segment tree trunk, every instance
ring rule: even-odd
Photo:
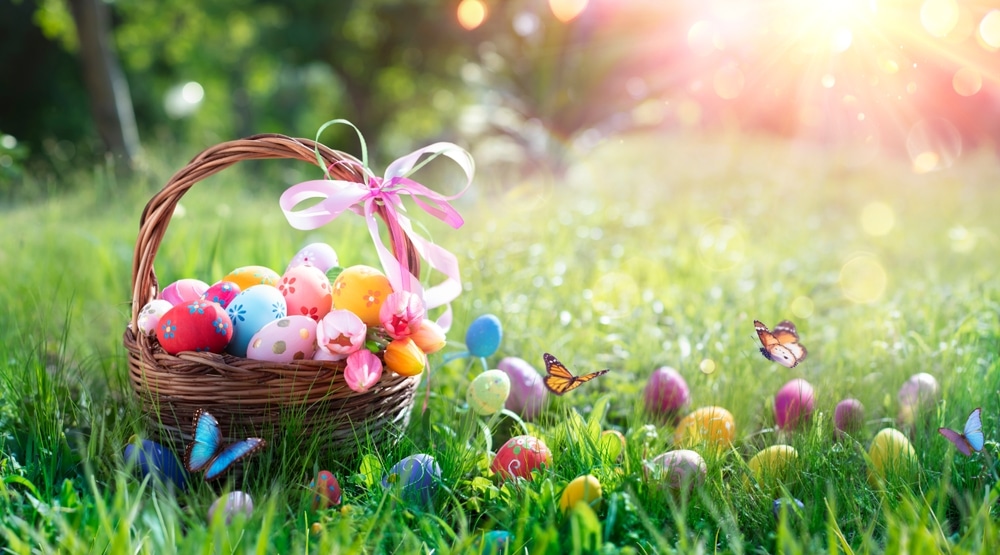
[[[85,85],[88,91],[92,117],[106,149],[115,156],[123,158],[130,166],[138,154],[140,145],[136,123],[127,82],[123,73],[112,41],[109,5],[101,0],[68,0],[77,29]]]

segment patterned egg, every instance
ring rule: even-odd
[[[485,358],[491,356],[498,350],[502,337],[502,327],[499,319],[494,314],[486,314],[475,319],[468,327],[465,340],[467,349],[472,356]]]
[[[467,401],[470,407],[479,415],[491,415],[503,408],[511,390],[511,382],[507,374],[500,370],[494,369],[485,371],[476,377],[470,384],[467,391]]]
[[[697,409],[683,418],[678,424],[674,434],[674,443],[681,446],[690,446],[705,442],[720,449],[729,445],[735,439],[735,422],[731,413],[722,407],[712,406],[705,406]]]
[[[267,285],[276,286],[281,277],[275,271],[263,266],[254,265],[237,268],[219,280],[235,283],[242,291],[256,285]]]
[[[598,447],[604,461],[609,462],[620,463],[624,460],[626,445],[626,438],[622,433],[616,430],[605,430],[601,432],[598,444]]]
[[[416,454],[404,458],[389,469],[388,473],[382,479],[383,488],[398,487],[401,496],[406,502],[425,505],[429,504],[440,480],[441,472],[440,468],[432,456],[425,454]]]
[[[777,492],[782,483],[787,484],[792,482],[796,479],[795,466],[798,455],[796,450],[788,445],[772,445],[760,451],[749,460],[748,467],[754,479],[763,489]],[[749,486],[749,479],[744,483]]]
[[[544,466],[551,466],[552,462],[551,452],[543,440],[529,435],[519,435],[511,438],[499,448],[491,464],[491,470],[505,479],[520,477],[528,480],[532,479],[531,472]]]
[[[317,322],[330,312],[332,304],[332,295],[330,283],[325,273],[315,267],[307,265],[300,265],[289,269],[281,278],[278,288],[286,300],[288,315],[302,315],[311,318]]]
[[[658,482],[666,489],[676,491],[685,491],[704,483],[707,472],[707,467],[703,458],[696,451],[682,449],[665,452],[657,456],[652,460],[650,469],[650,477],[654,482]]]
[[[312,510],[323,509],[340,504],[342,495],[339,483],[334,475],[328,471],[324,470],[319,472],[314,480],[310,482],[309,487],[313,493],[312,504]]]
[[[147,334],[155,333],[157,327],[162,316],[174,306],[171,303],[163,299],[154,299],[145,305],[141,310],[137,319],[137,324],[140,332]]]
[[[815,399],[813,387],[805,379],[793,379],[781,387],[775,396],[774,405],[775,422],[779,429],[794,430],[809,420],[814,409]]]
[[[255,285],[241,291],[231,302],[226,310],[231,318],[233,326],[233,333],[232,338],[226,350],[231,354],[241,357],[245,357],[249,343],[256,333],[269,323],[287,316],[287,306],[284,298],[278,289],[269,285]]]
[[[308,265],[316,267],[325,274],[332,268],[339,265],[338,257],[335,251],[330,245],[320,242],[316,242],[308,245],[302,248],[293,258],[286,269],[286,273],[291,268],[302,265]]]
[[[226,281],[220,281],[209,287],[202,297],[204,299],[218,304],[224,308],[227,308],[229,304],[241,291],[240,286],[235,283]]]
[[[124,449],[124,458],[127,464],[134,464],[144,477],[148,475],[161,484],[171,485],[183,491],[186,487],[186,473],[182,465],[174,453],[164,446],[150,440],[143,440],[137,445],[133,439]]]
[[[234,491],[225,496],[217,498],[211,505],[208,511],[208,520],[211,524],[216,511],[220,509],[220,503],[223,512],[226,524],[229,525],[235,516],[241,513],[243,513],[247,519],[251,516],[254,508],[252,497],[248,494],[241,491]]]
[[[644,392],[645,407],[648,412],[664,420],[672,419],[683,410],[689,401],[690,394],[689,389],[685,381],[678,371],[673,368],[664,366],[659,368],[654,371],[647,382]]]
[[[852,398],[848,398],[841,401],[835,406],[834,419],[836,435],[839,438],[845,435],[853,435],[860,431],[864,424],[864,408],[862,404],[859,400]]]
[[[253,336],[248,344],[246,358],[257,360],[286,363],[298,360],[307,360],[312,359],[317,349],[316,338],[317,323],[307,316],[298,315],[285,317],[268,323]]]
[[[176,281],[170,284],[160,292],[160,298],[169,302],[175,306],[186,302],[200,299],[205,292],[210,287],[204,281],[188,278]]]
[[[234,336],[234,325],[226,312],[220,305],[204,300],[196,300],[183,304],[174,306],[162,316],[156,331],[159,343],[167,353],[175,355],[183,351],[194,351],[222,353]]]
[[[505,357],[498,363],[497,368],[508,375],[511,385],[510,393],[505,404],[506,408],[518,414],[525,420],[532,420],[540,413],[547,395],[547,390],[539,373],[532,365],[523,359],[516,357]]]
[[[599,481],[594,475],[587,474],[578,477],[571,481],[566,487],[560,497],[559,504],[564,513],[577,503],[582,502],[588,504],[595,510],[599,508],[602,501],[602,489]]]
[[[896,479],[905,482],[913,482],[918,474],[918,464],[914,448],[905,435],[897,429],[885,428],[878,432],[872,440],[869,450],[869,458],[871,462],[871,467],[869,475],[869,483],[876,484],[881,480]]]
[[[347,310],[355,314],[368,326],[377,326],[381,324],[379,314],[382,304],[393,290],[388,279],[382,272],[375,268],[363,265],[356,265],[344,269],[336,279],[333,285],[333,297],[332,304],[333,308]]]

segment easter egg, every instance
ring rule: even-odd
[[[314,480],[310,482],[309,487],[313,493],[312,504],[312,510],[323,509],[340,504],[342,495],[339,483],[334,475],[328,471],[324,470],[319,472]]]
[[[772,445],[760,451],[749,460],[748,467],[753,477],[761,487],[768,490],[777,489],[781,483],[791,483],[796,478],[795,471],[795,466],[798,456],[797,451],[789,445]]]
[[[653,372],[646,384],[644,392],[645,407],[648,412],[664,419],[674,418],[687,404],[689,400],[689,389],[683,377],[673,368],[664,366],[657,369]]]
[[[488,415],[493,414],[503,408],[511,389],[511,382],[507,374],[500,370],[494,369],[485,371],[476,377],[469,385],[466,398],[470,407],[479,415]]]
[[[877,482],[876,478],[883,480],[896,479],[906,482],[912,482],[917,475],[918,465],[915,450],[905,435],[897,429],[885,428],[878,432],[872,440],[869,450],[869,457],[871,464],[871,471],[869,475],[869,482]]]
[[[330,245],[320,242],[307,245],[300,250],[296,254],[290,262],[286,269],[286,274],[289,269],[297,266],[306,265],[312,266],[318,269],[325,274],[332,268],[339,265],[338,257],[335,251]]]
[[[651,479],[661,484],[666,489],[676,491],[685,491],[704,483],[707,472],[707,467],[705,461],[696,451],[681,449],[665,452],[655,457],[651,463]]]
[[[285,317],[287,313],[287,306],[283,296],[277,288],[269,285],[254,285],[241,291],[230,303],[226,310],[232,320],[233,328],[232,338],[226,350],[231,354],[241,357],[246,357],[247,348],[251,340],[266,324]]]
[[[155,333],[161,317],[173,307],[171,303],[163,299],[154,299],[143,306],[138,316],[137,321],[138,328],[141,333],[147,334],[151,334]]]
[[[217,510],[222,510],[227,525],[231,523],[234,517],[242,512],[247,519],[251,516],[254,508],[252,497],[248,494],[241,491],[232,491],[228,495],[217,498],[211,505],[208,511],[208,522],[212,521]]]
[[[776,519],[780,518],[780,514],[782,510],[786,511],[787,513],[800,512],[805,509],[803,502],[795,498],[778,498],[773,501],[772,506],[772,511]]]
[[[330,312],[332,304],[332,293],[330,284],[326,274],[315,267],[307,265],[300,265],[289,269],[282,277],[277,287],[286,300],[288,315],[302,315],[311,318],[317,322]]]
[[[779,429],[793,430],[808,421],[811,417],[815,404],[813,387],[804,379],[793,379],[780,388],[774,398],[774,411],[776,424]]]
[[[502,327],[499,319],[494,314],[486,314],[475,319],[469,326],[466,333],[465,343],[468,350],[472,356],[485,358],[491,356],[498,350],[502,337]]]
[[[280,278],[279,274],[267,267],[256,265],[245,266],[235,269],[222,278],[220,281],[226,281],[234,283],[243,291],[253,286],[260,285],[265,285],[276,286]]]
[[[173,282],[163,289],[160,294],[160,298],[169,302],[175,306],[186,302],[200,299],[205,292],[210,287],[205,282],[195,279],[187,278]]]
[[[225,281],[221,281],[210,286],[206,292],[202,295],[203,299],[216,303],[226,309],[231,301],[241,292],[241,288],[236,283]]]
[[[299,315],[286,317],[266,323],[251,339],[247,347],[246,358],[257,360],[286,363],[298,360],[311,360],[317,349],[316,338],[317,323],[309,317]]]
[[[568,510],[577,503],[582,502],[587,504],[596,510],[599,508],[602,500],[602,489],[599,481],[594,475],[587,474],[578,477],[571,481],[566,487],[560,497],[559,505],[563,512]]]
[[[382,304],[393,290],[388,279],[382,272],[375,268],[363,265],[356,265],[344,269],[333,283],[333,291],[332,308],[348,310],[356,315],[368,326],[377,326],[381,324],[379,315]]]
[[[523,359],[516,357],[505,357],[498,363],[497,368],[507,374],[510,381],[510,392],[505,403],[505,407],[513,412],[518,414],[525,420],[532,420],[540,413],[547,395],[547,390],[539,373],[532,365]]]
[[[626,438],[622,433],[616,430],[605,430],[601,432],[598,444],[598,447],[604,461],[609,462],[620,463],[624,459],[626,446]]]
[[[126,463],[135,465],[144,477],[151,476],[154,480],[162,484],[171,485],[181,490],[186,490],[186,473],[181,463],[171,450],[151,440],[143,440],[138,445],[132,441],[125,447],[124,456]]]
[[[193,351],[223,353],[234,334],[234,326],[226,312],[220,305],[204,300],[196,300],[183,304],[174,306],[161,317],[157,331],[157,339],[165,352],[175,355],[183,351]]]
[[[477,543],[477,547],[475,553],[482,555],[501,555],[508,552],[508,548],[513,540],[513,535],[509,532],[502,530],[493,530],[485,533]]]
[[[384,488],[398,487],[402,498],[407,502],[428,505],[440,481],[441,469],[432,456],[425,454],[416,454],[404,458],[389,469],[388,474],[382,478],[382,484]]]
[[[491,463],[491,470],[505,479],[516,477],[524,478],[531,481],[531,471],[552,464],[552,456],[550,451],[543,440],[530,435],[520,435],[511,438],[500,447]]]
[[[731,413],[722,407],[714,406],[705,406],[697,409],[686,416],[678,423],[674,433],[674,443],[679,446],[692,446],[704,442],[719,449],[728,446],[735,438],[735,422]]]
[[[900,388],[898,394],[898,400],[901,406],[913,407],[914,412],[920,412],[933,407],[937,403],[939,391],[939,386],[937,380],[931,375],[927,373],[919,373],[910,377]]]
[[[850,435],[854,435],[862,429],[864,422],[864,408],[862,404],[859,400],[852,398],[848,398],[841,401],[836,405],[834,413],[834,420],[837,437],[840,437],[845,434]]]

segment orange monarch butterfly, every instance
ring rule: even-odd
[[[760,351],[765,358],[778,363],[788,368],[792,368],[807,357],[807,349],[799,343],[799,338],[794,324],[787,320],[781,321],[772,332],[763,324],[755,319],[754,324],[756,332],[762,344]]]
[[[546,367],[547,374],[544,378],[544,385],[556,395],[562,395],[577,388],[584,383],[604,374],[608,372],[608,369],[602,370],[579,376],[575,376],[560,362],[552,354],[544,353],[543,357]]]

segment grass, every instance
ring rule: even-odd
[[[465,326],[480,314],[495,313],[504,324],[504,340],[490,367],[503,356],[520,356],[540,368],[542,352],[552,352],[577,373],[608,367],[612,372],[561,398],[551,397],[540,419],[525,424],[507,416],[477,423],[464,404],[464,390],[481,365],[436,360],[428,413],[416,410],[402,442],[393,449],[361,443],[359,451],[377,471],[414,452],[432,453],[442,468],[442,483],[430,508],[405,504],[354,463],[321,458],[322,437],[299,445],[273,445],[249,462],[243,477],[216,487],[192,481],[192,490],[176,495],[137,475],[123,462],[122,451],[132,434],[142,434],[141,413],[128,387],[121,335],[129,315],[131,258],[142,205],[181,163],[161,162],[125,184],[101,169],[67,176],[81,183],[78,192],[2,209],[0,259],[7,280],[0,292],[0,545],[9,552],[173,552],[476,553],[484,530],[507,530],[514,535],[511,552],[717,552],[974,553],[995,551],[1000,544],[997,431],[1000,327],[996,210],[1000,205],[995,159],[972,155],[949,171],[919,176],[892,162],[860,166],[830,153],[748,138],[691,139],[649,137],[610,144],[572,168],[565,180],[511,183],[499,194],[489,173],[457,204],[468,222],[458,233],[415,215],[461,262],[466,291],[458,301],[450,351],[459,351]],[[259,172],[263,165],[226,171],[188,192],[156,259],[160,284],[188,276],[213,281],[237,265],[262,264],[281,270],[299,246],[318,239],[331,243],[346,263],[376,263],[361,219],[349,214],[319,232],[301,233],[288,228],[275,202],[282,188],[298,181],[297,167]],[[672,425],[658,423],[642,410],[642,386],[651,372],[663,364],[678,369],[690,385],[693,407],[719,404],[734,414],[738,439],[728,451],[694,447],[706,458],[708,480],[688,495],[669,495],[645,477],[644,462],[672,448]],[[867,443],[881,427],[896,426],[898,386],[916,372],[929,372],[941,383],[940,401],[909,429],[919,465],[919,481],[890,480],[884,489],[867,482]],[[546,440],[555,463],[528,483],[501,482],[488,473],[489,451],[524,428]],[[794,319],[811,354],[791,371],[761,358],[751,324],[756,317],[771,325],[784,318]],[[772,397],[781,385],[793,377],[807,378],[817,391],[816,412],[809,428],[792,434],[773,431]],[[777,485],[744,485],[748,459],[764,446],[789,443],[800,453],[795,473]],[[975,406],[983,406],[985,452],[966,459],[935,432],[938,425],[958,428]],[[558,499],[568,481],[587,472],[600,478],[605,496],[601,507],[559,512]],[[851,395],[866,407],[866,426],[853,443],[832,441],[832,407]],[[310,509],[306,484],[320,468],[335,471],[344,489],[344,506],[321,511]],[[208,506],[226,489],[250,492],[257,506],[249,519],[205,521]],[[601,429],[617,429],[628,438],[624,461],[612,460],[595,439]],[[772,516],[772,501],[783,494],[800,499],[805,508]]]

